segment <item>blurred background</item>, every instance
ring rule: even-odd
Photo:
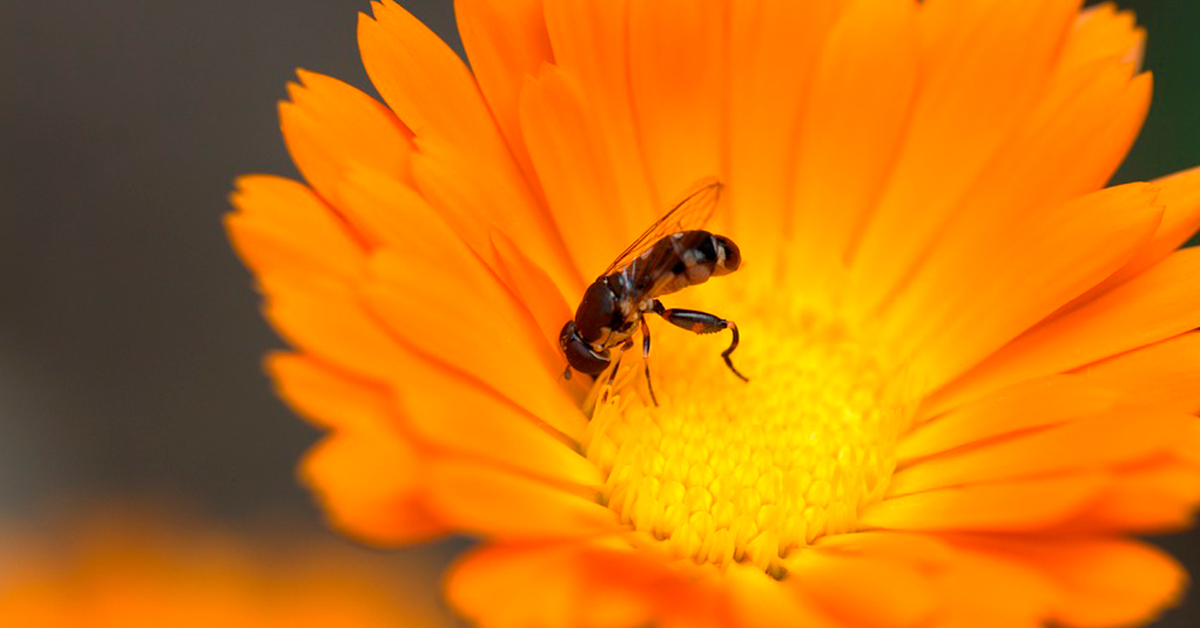
[[[231,251],[220,223],[234,176],[255,171],[296,176],[277,129],[276,106],[297,66],[328,74],[369,89],[355,43],[356,12],[367,9],[366,0],[210,0],[190,3],[143,0],[60,0],[56,2],[0,1],[0,328],[0,520],[22,520],[78,502],[133,496],[170,499],[217,521],[239,524],[266,519],[289,521],[320,535],[319,514],[294,479],[295,463],[318,435],[277,402],[260,367],[260,357],[280,344],[261,319],[250,278]],[[1200,3],[1181,0],[1124,0],[1150,33],[1146,64],[1156,75],[1156,95],[1148,124],[1117,179],[1124,181],[1152,178],[1200,163]],[[449,0],[405,0],[401,2],[461,52]],[[1193,569],[1200,569],[1200,533],[1158,539]],[[1164,617],[1159,626],[1200,626],[1200,595],[1193,593],[1188,604]],[[438,568],[460,545],[414,549],[435,587]]]

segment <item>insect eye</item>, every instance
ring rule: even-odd
[[[609,350],[596,351],[579,335],[575,327],[574,321],[569,321],[564,327],[560,335],[560,344],[570,366],[577,371],[591,375],[597,375],[605,370],[610,363]]]

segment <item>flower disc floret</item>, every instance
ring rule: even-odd
[[[905,378],[871,339],[839,322],[796,310],[779,296],[748,307],[739,323],[749,341],[736,353],[739,365],[752,375],[749,385],[731,377],[709,342],[664,330],[651,361],[662,405],[645,404],[635,389],[643,386],[640,363],[630,366],[624,391],[597,406],[588,436],[587,455],[606,475],[602,498],[626,526],[669,544],[674,555],[717,565],[748,561],[774,575],[783,575],[788,553],[825,535],[855,531],[858,512],[883,497],[896,463],[895,452],[898,435],[911,418],[912,404],[904,395]]]

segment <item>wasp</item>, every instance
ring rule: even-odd
[[[739,345],[738,328],[734,322],[706,312],[664,307],[658,298],[707,281],[711,277],[732,273],[741,266],[741,254],[736,244],[728,238],[701,229],[715,211],[723,185],[712,177],[700,180],[683,199],[673,206],[628,247],[587,289],[573,319],[566,322],[559,335],[560,346],[568,362],[564,377],[570,379],[572,369],[596,377],[613,364],[606,384],[611,386],[624,352],[633,347],[633,335],[640,329],[647,384],[653,402],[658,405],[650,379],[648,360],[652,340],[645,317],[649,313],[657,314],[671,324],[698,334],[707,334],[729,329],[732,333],[732,343],[721,355],[729,369],[744,382],[749,380],[734,367],[730,356]],[[615,363],[610,354],[614,348],[617,352]]]

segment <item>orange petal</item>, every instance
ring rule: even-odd
[[[529,254],[561,283],[573,276],[552,223],[515,162],[496,125],[470,72],[455,53],[414,17],[391,0],[373,2],[375,20],[362,15],[359,25],[359,42],[367,72],[388,105],[415,134],[419,154],[414,158],[413,173],[422,194],[432,203],[455,218],[451,223],[461,231],[473,249],[485,255],[491,250],[487,235],[490,228],[501,228],[528,247]]]
[[[599,628],[649,625],[653,620],[653,600],[662,584],[647,577],[647,566],[629,552],[600,551],[579,543],[485,546],[465,555],[452,569],[447,584],[447,595],[452,605],[467,618],[489,628],[509,628],[586,626]],[[649,586],[636,586],[643,579]]]
[[[1200,326],[1200,249],[1185,249],[1172,255],[1158,265],[1103,295],[1087,305],[1037,327],[1021,336],[945,389],[934,394],[927,403],[934,410],[952,407],[1014,382],[1050,373],[1064,371],[1180,334]]]
[[[917,366],[929,387],[937,387],[972,366],[1125,264],[1152,235],[1161,218],[1161,210],[1151,205],[1155,192],[1144,184],[1132,184],[1087,195],[1061,207],[1025,219],[1015,218],[1012,231],[1001,223],[980,227],[978,232],[948,238],[929,258],[909,285],[883,326],[883,334],[896,339],[897,351],[918,356],[923,366]],[[977,289],[979,276],[989,277],[986,289]]]
[[[631,241],[642,225],[649,225],[659,210],[648,178],[644,152],[641,148],[631,100],[628,27],[630,0],[613,0],[602,3],[578,2],[567,0],[544,0],[547,28],[557,66],[579,84],[584,102],[588,103],[599,136],[604,138],[614,171],[619,209],[627,213],[625,222],[632,230],[628,236]]]
[[[947,544],[954,553],[954,561],[938,571],[936,581],[939,597],[945,603],[941,615],[941,623],[933,623],[939,628],[999,628],[1018,627],[1041,628],[1054,602],[1056,590],[1053,582],[1044,574],[1023,562],[1001,554],[973,551],[967,547]]]
[[[1101,59],[1111,58],[1140,67],[1144,50],[1145,31],[1138,27],[1133,13],[1129,11],[1119,11],[1112,2],[1086,8],[1081,13],[1062,53],[1060,64],[1062,70],[1067,71]]]
[[[791,280],[807,285],[815,295],[830,294],[839,271],[843,270],[850,246],[889,175],[895,153],[905,130],[918,78],[918,5],[908,0],[872,0],[852,3],[830,34],[820,54],[801,124],[791,215],[783,217],[784,237],[796,243],[787,250]],[[776,225],[764,224],[769,237],[775,237]]]
[[[1200,467],[1200,421],[1192,423],[1188,430],[1179,436],[1179,438],[1170,449],[1170,453],[1179,459],[1196,467]]]
[[[404,373],[397,383],[405,413],[405,421],[419,437],[443,449],[483,462],[488,462],[553,481],[595,486],[602,482],[597,469],[578,452],[573,442],[568,442],[544,422],[468,379],[433,364]],[[583,414],[577,412],[572,420],[561,419],[555,422],[576,424],[581,434],[585,424]]]
[[[898,286],[926,252],[996,152],[1043,95],[1057,53],[1068,33],[1078,7],[1078,0],[1023,0],[999,3],[928,2],[921,5],[923,67],[926,71],[905,139],[890,179],[854,253],[848,300],[859,312],[871,312]]]
[[[470,622],[490,628],[528,628],[532,626],[576,626],[576,603],[585,596],[580,571],[575,563],[575,546],[559,544],[548,545],[484,546],[467,553],[459,559],[447,577],[446,596],[455,610]]]
[[[735,626],[754,626],[758,628],[793,628],[799,626],[810,628],[840,628],[843,624],[836,622],[823,612],[814,607],[813,603],[797,591],[805,585],[777,581],[755,567],[736,563],[731,565],[723,576],[729,592],[732,619]]]
[[[441,213],[478,255],[493,265],[490,233],[499,230],[522,244],[526,254],[549,274],[561,288],[582,291],[580,275],[570,260],[555,226],[549,215],[531,195],[527,188],[498,173],[462,163],[459,155],[462,147],[431,141],[421,141],[421,152],[413,161],[414,178],[422,196]]]
[[[840,551],[855,555],[862,555],[933,568],[947,566],[956,559],[953,549],[941,540],[937,535],[886,530],[884,531],[858,531],[844,534],[821,537],[813,545],[819,549]]]
[[[422,23],[392,0],[379,0],[372,3],[374,18],[360,13],[358,35],[362,58],[370,79],[389,106],[406,126],[414,132],[419,141],[435,138],[479,151],[482,157],[497,157],[502,164],[511,160],[472,74],[452,50]]]
[[[455,0],[454,8],[459,30],[472,70],[492,114],[523,171],[531,175],[534,171],[524,144],[518,114],[520,92],[525,78],[536,75],[541,65],[553,61],[541,0]]]
[[[365,432],[341,432],[327,437],[306,454],[300,468],[301,479],[320,499],[333,527],[360,540],[382,546],[394,546],[428,539],[446,532],[448,528],[425,510],[421,502],[422,497],[417,481],[423,463],[412,448],[399,435]]]
[[[372,381],[386,381],[393,374],[412,367],[414,360],[377,321],[360,306],[349,291],[339,292],[291,289],[282,294],[274,295],[263,308],[265,314],[279,334],[294,346],[305,350],[342,371]]]
[[[817,549],[808,549],[785,561],[788,571],[787,584],[829,614],[847,625],[893,627],[911,626],[929,617],[935,609],[935,601],[928,577],[911,565],[874,557],[845,555],[839,552]],[[871,600],[865,605],[862,600]]]
[[[500,469],[491,465],[470,461],[444,459],[428,463],[422,470],[430,485],[430,508],[444,520],[462,530],[509,539],[547,539],[591,536],[616,530],[616,515],[595,501],[588,491],[571,492],[562,487]]]
[[[325,198],[336,204],[338,183],[352,164],[377,170],[401,180],[410,180],[411,133],[388,108],[355,88],[331,77],[305,71],[297,71],[302,84],[289,84],[290,102],[280,102],[279,111],[282,132],[292,158],[307,181]]]
[[[645,157],[653,203],[644,223],[647,227],[666,205],[700,178],[716,175],[724,181],[723,144],[725,118],[723,88],[728,82],[726,41],[727,3],[723,0],[657,0],[653,2],[631,1],[628,25],[629,87],[641,151]]]
[[[533,331],[528,311],[515,301],[513,293],[505,289],[496,273],[468,247],[464,240],[437,211],[411,190],[396,181],[360,171],[353,174],[343,187],[342,195],[350,212],[356,215],[400,216],[406,219],[407,227],[399,221],[389,223],[395,227],[388,230],[389,248],[377,252],[371,264],[379,284],[374,288],[386,287],[395,292],[400,283],[415,291],[435,291],[439,295],[436,308],[431,303],[420,309],[427,310],[445,307],[450,312],[487,319],[493,327],[508,325],[508,329],[497,331],[502,339],[516,336],[523,340],[522,332]],[[526,352],[543,357],[551,370],[557,370],[561,362],[553,346],[538,342],[525,346]],[[489,257],[494,255],[490,234],[481,233],[479,237],[486,238]],[[474,295],[473,302],[467,303],[458,297],[468,292]],[[475,307],[480,303],[488,303],[488,311]],[[412,316],[423,316],[423,312],[413,311]]]
[[[1020,531],[1044,528],[1061,521],[1078,511],[1102,489],[1108,477],[1099,473],[1082,473],[1073,475],[989,484],[974,484],[887,498],[866,508],[858,519],[859,527],[899,530],[941,531]]]
[[[1169,555],[1146,544],[1125,540],[1098,540],[1090,543],[1082,542],[1044,551],[1039,547],[1031,558],[1058,578],[1064,592],[1053,618],[1062,624],[1082,628],[1099,628],[1145,623],[1164,608],[1175,604],[1179,599],[1187,579],[1185,572]]]
[[[345,429],[351,431],[379,430],[390,426],[395,429],[398,425],[393,397],[389,389],[337,371],[311,357],[299,354],[278,352],[267,357],[266,363],[279,395],[290,403],[295,410],[318,426],[327,429]]]
[[[342,200],[341,208],[353,223],[363,225],[365,230],[376,235],[388,254],[403,254],[412,258],[433,261],[440,266],[439,275],[445,275],[470,285],[461,277],[478,275],[483,270],[478,255],[474,254],[466,242],[472,238],[482,241],[488,239],[487,228],[472,222],[473,233],[465,233],[454,225],[452,219],[436,209],[414,189],[393,178],[366,169],[354,169],[343,180],[338,193]]]
[[[984,442],[975,447],[963,448],[917,462],[896,472],[889,488],[889,495],[901,495],[957,485],[1019,478],[1077,470],[1110,467],[1164,451],[1187,430],[1194,418],[1189,416],[1125,406],[1103,414],[1077,420],[1051,428]]]
[[[1076,373],[1100,386],[1125,393],[1131,403],[1145,404],[1190,414],[1200,411],[1200,333],[1191,332],[1077,369]]]
[[[730,21],[729,136],[729,198],[735,210],[728,215],[732,225],[730,234],[749,256],[752,252],[772,273],[785,247],[777,231],[785,225],[792,207],[782,199],[788,199],[796,171],[796,147],[800,122],[821,49],[831,28],[838,18],[841,0],[823,0],[800,3],[788,0],[731,1]]]
[[[1071,520],[1063,523],[1059,529],[1073,533],[1161,532],[1185,529],[1192,524],[1195,511],[1200,503],[1200,468],[1164,457],[1155,461],[1120,470],[1115,473],[1111,483],[1095,501]]]
[[[968,201],[956,217],[958,222],[978,222],[980,213],[986,223],[1004,226],[1004,218],[1017,213],[1036,214],[1042,207],[1057,204],[1103,186],[1122,162],[1145,118],[1150,100],[1151,79],[1149,75],[1134,76],[1134,67],[1110,59],[1096,62],[1056,77],[1038,103],[1014,129],[990,161],[985,172],[968,195]],[[956,234],[948,232],[943,237],[951,240]]]
[[[501,233],[495,232],[492,236],[492,243],[501,265],[502,278],[534,319],[551,347],[557,350],[559,334],[565,322],[573,318],[574,314],[570,305],[545,272],[534,264],[514,243]]]
[[[1001,390],[978,401],[968,404],[921,425],[903,437],[898,445],[897,456],[901,464],[1006,434],[1063,423],[1077,418],[1094,415],[1113,408],[1120,395],[1103,384],[1080,376],[1053,375],[1028,381]]]
[[[437,282],[427,279],[437,276],[437,268],[423,260],[381,253],[373,261],[374,280],[365,288],[364,295],[369,306],[398,339],[427,358],[445,364],[509,399],[535,416],[552,423],[558,430],[571,434],[579,416],[578,407],[557,383],[562,371],[562,357],[546,346],[535,324],[494,276],[479,274],[465,281]],[[473,300],[463,301],[463,293],[473,294]]]
[[[364,252],[330,208],[306,186],[297,182],[275,176],[248,176],[238,179],[237,188],[231,199],[238,211],[226,217],[226,226],[235,248],[247,266],[259,274],[286,275],[294,280],[344,280],[361,274],[365,260]]]
[[[971,545],[1021,560],[1049,576],[1056,587],[1050,619],[1053,623],[1078,628],[1104,628],[1147,623],[1166,607],[1173,605],[1178,601],[1187,578],[1182,568],[1165,553],[1141,542],[1121,539],[1074,539],[1058,538],[1047,541],[993,538],[970,540]]]
[[[616,183],[614,164],[596,121],[589,114],[579,87],[569,75],[553,66],[545,66],[535,79],[527,80],[521,95],[520,116],[527,144],[557,226],[575,264],[585,278],[591,278],[599,274],[636,235],[636,230],[649,225],[649,221],[629,224],[632,213],[642,217],[645,208],[624,208]],[[571,297],[582,297],[582,291]]]
[[[1159,192],[1155,204],[1164,208],[1163,219],[1157,231],[1136,256],[1117,272],[1067,307],[1072,309],[1092,300],[1097,296],[1125,282],[1162,261],[1183,244],[1200,228],[1200,167],[1157,180],[1153,183]]]

